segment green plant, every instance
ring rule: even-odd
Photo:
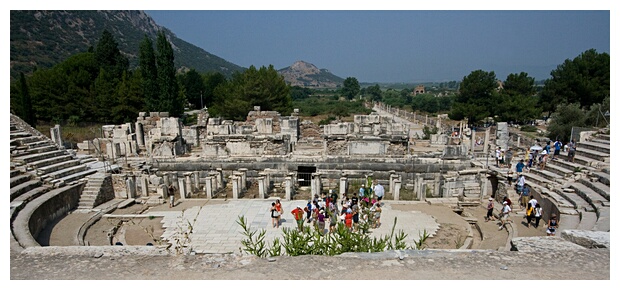
[[[426,242],[430,235],[425,229],[422,233],[419,234],[419,238],[418,241],[415,241],[415,249],[420,250],[426,248]]]
[[[534,126],[528,125],[525,125],[521,126],[520,130],[523,132],[537,132],[538,129]]]
[[[248,253],[260,257],[265,257],[268,252],[264,240],[266,231],[263,229],[261,229],[256,236],[257,230],[251,231],[249,226],[246,224],[246,220],[242,215],[237,222],[243,229],[242,233],[246,238],[241,241],[242,245],[245,247],[243,250]],[[276,248],[275,250],[269,251],[270,254],[278,252]]]

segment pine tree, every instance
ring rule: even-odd
[[[33,127],[36,126],[36,118],[34,112],[30,95],[28,90],[28,86],[26,82],[24,74],[20,72],[20,107],[19,114],[22,119]]]
[[[146,105],[146,110],[151,111],[158,111],[159,101],[159,87],[157,78],[158,76],[155,53],[152,41],[146,35],[140,44],[139,53],[139,68],[142,78],[142,89],[144,94]]]
[[[179,93],[179,89],[176,77],[175,78],[174,57],[172,47],[166,38],[163,32],[159,31],[157,38],[157,52],[156,56],[157,72],[157,78],[160,88],[159,101],[158,110],[170,112],[170,116],[179,116],[183,113],[184,103],[183,99]]]

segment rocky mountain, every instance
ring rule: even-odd
[[[295,86],[311,88],[335,88],[340,87],[343,83],[344,79],[334,75],[326,69],[319,69],[314,65],[310,63],[302,61],[298,61],[290,66],[279,70],[278,72],[283,76],[286,83]]]
[[[245,69],[229,62],[183,40],[179,38],[169,30],[156,24],[154,20],[142,11],[100,11],[86,10],[64,11],[56,10],[34,11],[26,11],[10,10],[10,57],[11,77],[15,78],[21,71],[28,75],[36,68],[47,68],[59,63],[75,53],[87,51],[91,47],[95,46],[105,28],[113,34],[121,52],[127,56],[132,67],[137,66],[139,44],[146,34],[155,42],[156,35],[159,30],[163,30],[171,43],[175,56],[175,66],[181,70],[193,68],[200,72],[217,71],[229,77],[233,72]]]

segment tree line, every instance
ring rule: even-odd
[[[18,80],[11,83],[10,102],[11,112],[21,117],[35,127],[38,121],[59,123],[64,122],[75,124],[83,122],[106,123],[116,124],[134,121],[141,111],[169,112],[171,116],[181,117],[186,109],[198,109],[207,107],[211,115],[229,119],[244,120],[247,113],[257,104],[264,110],[276,110],[285,114],[292,112],[292,100],[289,89],[283,79],[272,66],[257,69],[252,66],[242,72],[234,73],[230,79],[218,72],[198,73],[194,68],[180,72],[174,66],[174,51],[165,34],[160,31],[154,41],[147,36],[140,42],[137,68],[130,70],[127,57],[120,52],[118,44],[111,33],[104,29],[96,45],[81,53],[74,54],[64,61],[48,69],[37,69],[28,77],[22,74]]]

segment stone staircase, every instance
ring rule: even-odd
[[[576,163],[581,164],[587,166],[599,168],[608,167],[610,160],[610,135],[600,134],[595,135],[591,135],[589,139],[577,143],[577,149],[574,160]]]
[[[111,175],[106,173],[97,173],[87,177],[88,180],[82,192],[78,205],[77,210],[91,210],[101,204],[110,200],[114,198],[114,193],[112,187]]]

